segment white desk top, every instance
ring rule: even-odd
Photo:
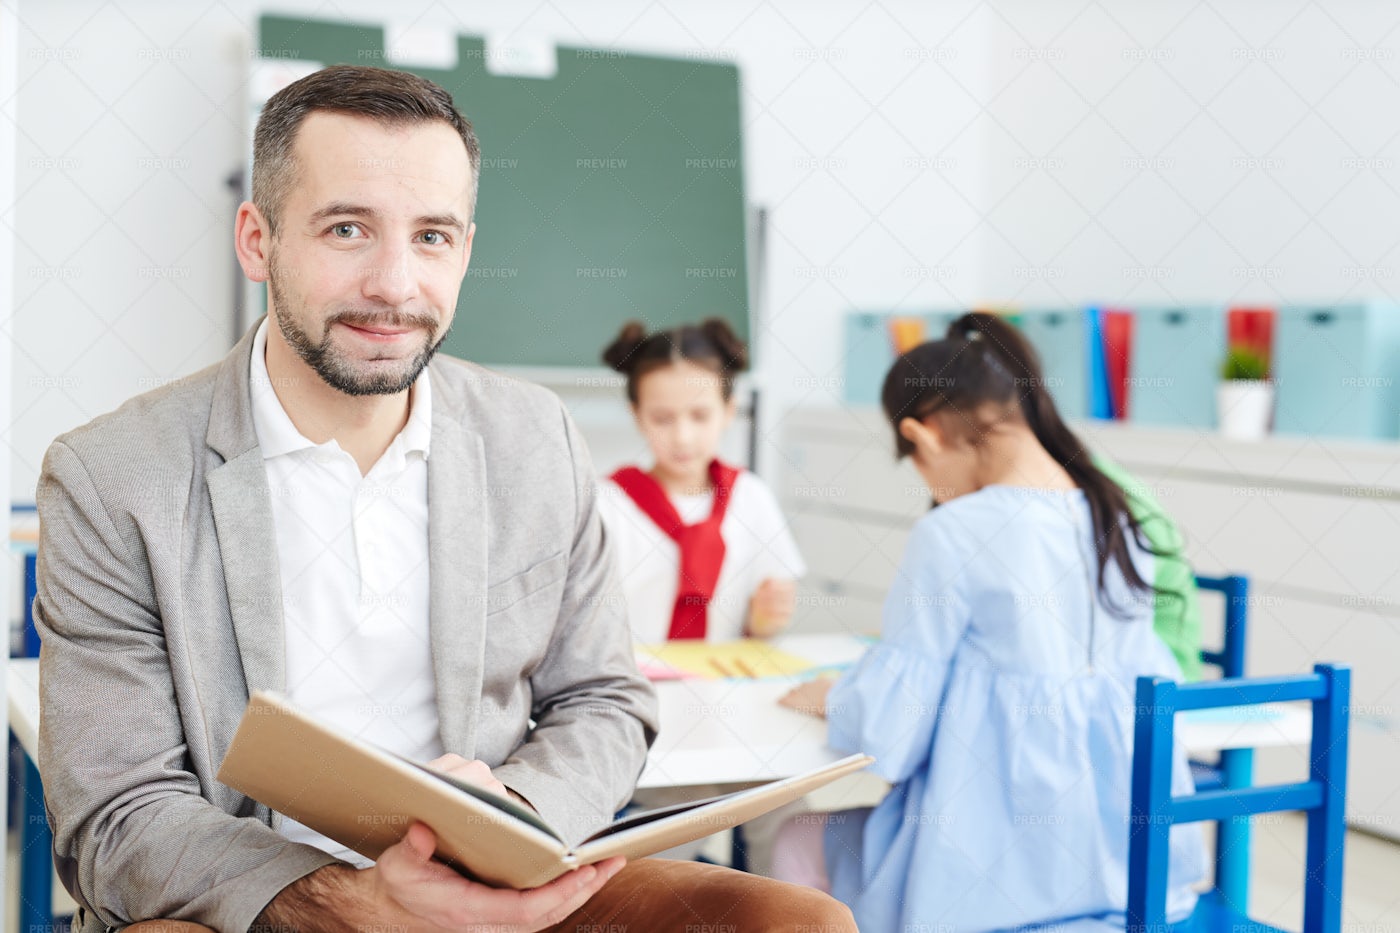
[[[756,680],[683,680],[658,683],[661,729],[638,786],[644,788],[755,782],[788,777],[836,760],[843,755],[827,747],[825,722],[777,705],[777,700],[803,677]],[[1271,704],[1259,707],[1202,711],[1180,714],[1176,732],[1190,753],[1198,755],[1228,748],[1256,748],[1307,744],[1311,731],[1311,712],[1307,704]],[[9,726],[29,756],[36,757],[39,708],[37,659],[11,659],[7,684]],[[790,635],[774,640],[778,648],[824,665],[848,663],[858,657],[865,648],[860,639],[826,635]]]
[[[37,762],[37,737],[40,711],[38,690],[39,672],[38,659],[10,659],[7,672],[8,716],[9,727],[29,757]]]
[[[758,680],[685,680],[658,682],[661,728],[638,786],[644,788],[772,780],[789,776],[839,759],[844,753],[827,748],[825,722],[777,705],[777,699],[805,677]],[[1308,744],[1311,733],[1311,710],[1307,704],[1270,704],[1258,707],[1197,711],[1179,715],[1175,732],[1191,755],[1198,756],[1230,748],[1256,748]],[[841,664],[857,659],[865,648],[861,640],[844,636],[788,636],[775,639],[776,647],[823,665]]]

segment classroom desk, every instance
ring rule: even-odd
[[[638,786],[644,788],[736,783],[780,779],[839,759],[844,753],[827,748],[825,722],[777,705],[777,700],[805,676],[756,680],[674,680],[655,684],[659,696],[661,728]],[[1234,710],[1188,712],[1178,715],[1176,733],[1190,755],[1199,756],[1227,749],[1307,745],[1311,735],[1311,712],[1307,704],[1273,704]],[[792,635],[773,639],[776,647],[824,666],[838,666],[857,659],[867,644],[859,638],[833,635]]]
[[[641,789],[766,781],[789,777],[836,760],[843,756],[827,747],[825,721],[779,706],[777,700],[807,676],[754,680],[681,680],[656,683],[661,727],[637,787]],[[865,640],[841,635],[790,635],[772,639],[775,647],[823,666],[847,665],[857,660],[866,648]]]
[[[8,721],[10,730],[31,759],[37,759],[37,741],[40,710],[38,687],[38,659],[34,658],[10,659],[7,674]]]
[[[788,777],[837,760],[845,754],[827,747],[825,721],[777,705],[777,699],[804,677],[763,680],[679,680],[656,684],[660,705],[661,728],[638,786],[642,788],[681,787],[702,784],[750,783]],[[1254,748],[1306,745],[1311,736],[1311,713],[1306,704],[1272,704],[1245,718],[1226,710],[1208,717],[1195,712],[1179,714],[1177,734],[1191,755],[1207,754],[1230,748]],[[37,659],[10,659],[7,673],[9,727],[31,759],[37,755],[39,708]],[[775,640],[782,649],[826,665],[846,663],[859,656],[865,645],[859,639],[824,635],[820,636],[788,636]]]

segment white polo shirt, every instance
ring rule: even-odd
[[[294,704],[365,740],[414,761],[425,762],[442,755],[429,634],[429,568],[427,470],[431,425],[431,386],[426,369],[411,387],[409,422],[365,476],[352,456],[332,440],[318,446],[298,432],[272,389],[265,360],[268,323],[265,319],[255,336],[250,367],[253,422],[267,472],[275,528],[285,630],[286,694]],[[292,820],[283,819],[279,830],[289,839],[310,844],[360,866],[370,864],[355,853]]]

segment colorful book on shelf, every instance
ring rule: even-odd
[[[1113,408],[1105,359],[1101,311],[1097,308],[1087,308],[1085,313],[1086,360],[1089,392],[1088,413],[1090,417],[1100,419],[1112,419]]]
[[[1102,313],[1103,351],[1112,415],[1116,420],[1127,420],[1129,405],[1131,351],[1134,317],[1131,311],[1104,308]]]
[[[888,323],[891,345],[895,356],[899,356],[924,342],[927,334],[927,322],[923,317],[902,315],[896,315],[889,318]]]
[[[222,783],[373,860],[402,839],[413,822],[425,822],[437,836],[437,858],[469,877],[497,887],[526,889],[540,886],[573,869],[615,856],[644,857],[740,824],[800,798],[835,779],[867,767],[874,758],[856,754],[797,776],[731,794],[636,814],[612,823],[574,846],[526,806],[384,751],[305,713],[275,694],[257,692],[251,699],[217,776]]]

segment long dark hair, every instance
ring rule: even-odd
[[[915,446],[899,432],[899,422],[907,416],[919,420],[943,411],[945,423],[969,442],[977,445],[996,422],[1023,421],[1041,444],[1085,494],[1092,517],[1100,594],[1105,594],[1105,570],[1111,561],[1134,591],[1158,591],[1141,576],[1133,562],[1127,537],[1130,532],[1141,549],[1158,556],[1130,509],[1126,491],[1095,466],[1087,449],[1061,418],[1049,393],[1037,354],[1015,327],[993,314],[969,312],[950,324],[945,339],[926,342],[899,356],[886,376],[882,392],[882,406],[895,430],[897,457],[912,455]],[[987,408],[1001,406],[992,423],[985,421]]]
[[[708,317],[698,325],[687,324],[648,333],[644,324],[638,321],[629,321],[602,354],[603,361],[615,370],[627,376],[627,396],[634,406],[638,400],[638,384],[645,375],[657,369],[682,361],[687,361],[711,370],[720,378],[722,399],[727,402],[732,397],[735,374],[748,366],[747,347],[724,319]]]

